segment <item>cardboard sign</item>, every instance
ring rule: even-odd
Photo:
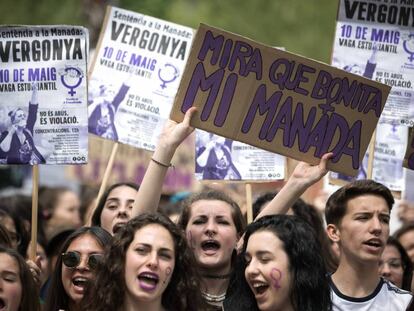
[[[407,148],[404,159],[403,164],[403,166],[409,169],[414,170],[414,132],[412,129],[410,135],[408,142]]]
[[[335,156],[329,165],[329,169],[350,175],[355,175],[383,109],[390,87],[303,57],[269,47],[240,36],[201,24],[198,29],[170,117],[177,122],[181,121],[185,112],[193,105],[199,109],[192,121],[193,126],[261,148],[314,164],[318,163],[321,156],[327,152],[333,152]]]

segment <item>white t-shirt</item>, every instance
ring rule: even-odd
[[[390,282],[381,278],[377,288],[368,296],[360,298],[349,297],[340,292],[333,282],[331,276],[328,277],[331,290],[333,307],[333,311],[375,311],[379,310],[390,311],[405,311],[410,305],[413,297],[411,293],[397,287]],[[414,308],[414,305],[410,306]]]

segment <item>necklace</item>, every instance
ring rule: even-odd
[[[202,274],[201,276],[206,278],[215,279],[226,279],[230,278],[231,274],[231,273],[227,274],[221,275],[205,274]]]
[[[201,291],[203,297],[208,303],[212,303],[212,304],[216,303],[220,303],[224,301],[226,294],[226,292],[222,293],[224,294],[215,295],[207,293],[202,291],[202,293]]]

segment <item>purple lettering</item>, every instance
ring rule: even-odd
[[[327,71],[321,70],[319,73],[313,88],[311,95],[312,98],[319,99],[323,99],[327,98],[328,94],[328,91],[332,78],[331,74]],[[323,114],[329,111],[334,111],[334,108],[332,107],[327,103],[323,104],[319,104],[319,107],[323,110]]]
[[[240,75],[244,76],[248,75],[246,73],[246,59],[251,56],[252,52],[252,47],[248,44],[244,42],[240,41],[236,41],[234,49],[228,66],[229,70],[234,71],[238,59],[239,65],[239,71]]]
[[[304,76],[304,73],[315,73],[317,69],[310,67],[303,64],[299,64],[296,74],[295,78],[295,82],[294,91],[299,94],[301,94],[306,96],[310,93],[305,89],[301,88],[300,85],[303,81],[304,84],[310,80],[308,78]]]
[[[211,50],[213,51],[213,54],[210,61],[210,64],[215,65],[217,62],[219,58],[222,47],[223,46],[224,38],[221,34],[216,37],[215,38],[213,34],[211,31],[207,31],[205,35],[204,40],[199,52],[198,57],[199,61],[204,61],[208,52]]]
[[[360,160],[359,162],[360,157],[359,152],[360,154],[360,139],[361,135],[362,121],[358,120],[359,121],[356,121],[352,127],[349,132],[348,138],[345,144],[345,146],[342,152],[344,154],[346,154],[352,157],[352,164],[354,169],[358,169],[360,165]],[[352,147],[349,147],[350,144],[352,144]]]
[[[366,105],[363,111],[365,115],[366,114],[371,110],[374,110],[376,116],[379,118],[381,114],[382,108],[382,99],[381,92],[376,88],[368,86],[367,85],[365,89],[369,88],[368,89],[370,90],[369,94],[374,93],[374,96],[369,101]]]
[[[311,146],[315,147],[316,148],[315,153],[316,154],[320,153],[321,148],[326,131],[327,124],[329,118],[327,114],[323,114],[314,128],[310,134],[303,149],[302,148],[303,152],[307,152]]]
[[[328,151],[334,153],[334,157],[331,161],[335,163],[339,161],[343,154],[351,155],[352,159],[352,168],[357,169],[359,165],[359,158],[360,142],[362,122],[359,120],[354,123],[350,130],[347,120],[342,116],[336,113],[333,113],[329,121],[328,127],[326,130],[326,135],[324,139],[322,151],[319,155],[319,158],[325,152],[326,152],[331,145],[336,133],[337,129],[339,130],[339,136],[338,140],[333,148]],[[352,141],[352,148],[349,146]]]
[[[358,89],[359,85],[357,81],[353,80],[350,86],[348,78],[344,78],[342,81],[342,91],[338,97],[338,103],[343,102],[346,107],[348,107],[351,103],[351,101],[353,98]]]
[[[221,54],[220,62],[219,64],[220,68],[225,68],[229,62],[233,44],[233,42],[231,39],[227,39],[224,46],[222,56]]]
[[[245,77],[246,76],[252,72],[254,72],[256,75],[256,80],[261,80],[262,78],[262,59],[260,50],[256,48],[255,50],[254,48],[253,54],[249,60],[248,64],[247,62],[246,73]]]
[[[243,133],[247,133],[250,129],[258,110],[260,115],[266,114],[266,118],[262,126],[258,137],[262,140],[265,138],[274,116],[283,92],[277,92],[273,93],[269,100],[266,100],[266,85],[262,83],[258,88],[254,97],[252,103],[246,116],[241,129]]]
[[[358,86],[356,90],[356,92],[351,104],[351,108],[354,109],[357,107],[358,107],[363,92],[362,87],[359,83]]]
[[[305,145],[313,124],[315,120],[316,112],[316,107],[312,107],[309,112],[305,125],[304,123],[304,119],[303,104],[299,102],[297,105],[293,119],[292,124],[290,139],[288,147],[291,148],[293,145],[297,136],[299,148],[300,152],[304,152]]]
[[[295,74],[293,75],[295,68],[295,61],[289,62],[289,60],[280,58],[274,61],[270,67],[269,72],[269,78],[272,82],[278,86],[280,90],[286,89],[295,91],[296,93],[301,94],[307,96],[309,92],[305,89],[300,86],[302,82],[306,83],[310,80],[303,74],[308,73],[313,73],[317,71],[313,68],[300,63],[297,67]]]
[[[266,140],[270,142],[273,140],[279,128],[284,129],[283,142],[284,147],[289,145],[289,140],[290,130],[292,118],[292,97],[288,96],[280,109],[277,114],[274,122],[270,130],[267,135]]]
[[[269,70],[269,78],[274,84],[278,85],[279,89],[282,90],[285,88],[285,84],[292,71],[292,67],[289,61],[286,59],[281,58],[273,62]],[[282,66],[286,67],[285,68],[283,72],[278,72],[278,68]]]
[[[228,77],[226,81],[222,95],[217,113],[215,118],[214,123],[217,127],[222,127],[224,123],[226,120],[232,101],[235,91],[238,79],[238,78],[237,74],[233,73],[231,73]]]
[[[193,104],[196,96],[199,89],[204,92],[210,90],[208,97],[201,114],[201,120],[205,121],[209,117],[214,104],[218,94],[222,81],[224,73],[224,69],[219,69],[208,77],[206,75],[204,68],[203,63],[199,62],[195,68],[182,104],[181,110],[184,114]]]

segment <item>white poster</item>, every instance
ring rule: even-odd
[[[414,126],[414,13],[414,1],[408,1],[369,0],[365,1],[341,0],[339,6],[339,12],[333,51],[332,65],[350,72],[355,73],[393,87],[381,116],[381,122],[397,123]]]
[[[401,125],[385,123],[378,123],[376,130],[376,136],[373,163],[373,169],[371,179],[372,179],[383,184],[393,191],[399,192],[404,190],[405,184],[405,170],[402,165],[407,144],[408,138],[408,127]],[[368,151],[365,155],[356,177],[352,177],[337,173],[330,172],[329,178],[349,182],[356,180],[367,179],[368,177],[368,165],[369,155]]]
[[[61,164],[86,163],[88,154],[87,107],[87,78],[86,73],[88,49],[88,32],[86,28],[75,26],[4,26],[0,27],[0,164]]]
[[[285,165],[286,161],[285,157],[280,155],[257,148],[241,142],[232,140],[215,134],[200,130],[196,130],[196,152],[195,175],[198,180],[261,180],[266,181],[279,180],[283,180],[285,176]]]
[[[169,114],[191,46],[193,29],[137,13],[113,7],[108,7],[92,70],[90,81],[88,114],[89,118],[89,132],[98,136],[148,150],[154,150],[160,132]]]

